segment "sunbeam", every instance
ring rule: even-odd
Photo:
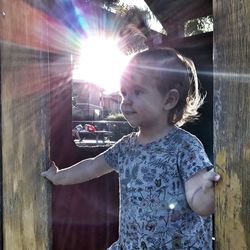
[[[83,41],[83,43],[79,63],[76,67],[73,74],[74,79],[78,79],[84,80],[88,82],[94,83],[100,86],[104,89],[108,91],[115,91],[119,89],[120,76],[122,72],[125,67],[129,57],[124,55],[117,47],[117,43],[114,39],[110,38],[100,37],[93,37]]]

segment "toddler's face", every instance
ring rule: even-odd
[[[144,128],[149,128],[152,126],[161,125],[162,122],[164,127],[167,122],[166,112],[164,109],[164,104],[165,100],[163,95],[159,91],[154,80],[151,80],[143,74],[143,71],[139,72],[132,72],[127,70],[127,72],[124,76],[121,82],[121,92],[122,98],[121,109],[125,117],[131,126],[135,127]]]

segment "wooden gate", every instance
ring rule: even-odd
[[[62,152],[56,145],[59,141],[64,143],[56,126],[57,120],[51,119],[51,112],[60,112],[59,107],[53,107],[51,99],[55,93],[51,91],[59,82],[54,82],[57,69],[54,59],[60,55],[68,62],[72,44],[70,40],[63,43],[61,38],[65,32],[64,28],[58,26],[39,9],[44,1],[36,0],[0,0],[0,23],[1,111],[1,183],[0,187],[1,195],[1,248],[15,250],[52,249],[52,234],[54,237],[55,247],[77,247],[84,241],[67,232],[74,229],[77,236],[80,231],[85,238],[91,239],[90,248],[102,247],[115,240],[117,231],[117,195],[116,176],[107,176],[99,181],[64,189],[54,188],[54,197],[65,198],[65,192],[68,192],[67,201],[72,201],[70,208],[78,208],[79,217],[82,212],[78,203],[74,203],[77,197],[71,198],[71,194],[76,193],[80,196],[84,190],[83,201],[87,197],[86,193],[102,189],[99,194],[99,198],[94,197],[90,207],[101,202],[105,205],[102,211],[90,213],[96,220],[82,220],[92,223],[78,229],[73,225],[68,225],[73,216],[68,215],[67,227],[63,229],[57,223],[52,233],[51,198],[51,189],[49,184],[40,177],[40,172],[48,168],[51,155],[66,166],[89,155],[78,153],[72,145]],[[215,241],[217,250],[250,250],[250,197],[248,193],[250,186],[250,29],[249,17],[250,13],[250,2],[246,0],[213,0],[214,27],[213,56],[214,78],[214,100],[213,104],[214,116],[214,145],[215,167],[223,178],[216,188]],[[206,51],[204,66],[211,69],[212,59],[211,33],[194,38],[176,39],[183,32],[179,32],[180,24],[177,19],[178,26],[171,24],[173,14],[165,9],[165,13],[171,13],[169,21],[172,41],[165,41],[166,44],[176,46],[190,57],[194,50],[198,65],[202,55],[199,51]],[[189,5],[194,2],[198,14],[210,11],[212,1],[188,1]],[[70,138],[70,123],[68,119],[63,131]],[[55,198],[53,211],[57,212],[62,208]],[[182,10],[187,0],[179,1],[178,10]],[[60,97],[69,103],[70,90],[65,91],[66,98]],[[198,3],[207,4],[203,11],[197,7]],[[171,1],[156,1],[168,7]],[[108,211],[115,211],[115,223]],[[201,75],[209,83],[212,76]],[[67,116],[70,116],[70,106],[60,106],[68,110]],[[199,17],[184,11],[190,18]],[[115,206],[107,209],[111,202]],[[148,0],[149,5],[157,2]],[[211,121],[210,114],[206,123]],[[97,223],[102,217],[104,222]],[[182,14],[175,17],[183,18]],[[68,152],[71,158],[65,156]],[[61,152],[64,156],[59,159]],[[60,235],[65,241],[61,242]],[[88,217],[87,210],[84,217]],[[49,33],[54,33],[50,38]],[[64,117],[60,116],[62,122]]]
[[[216,189],[216,209],[215,218],[216,240],[216,249],[223,250],[235,249],[244,250],[250,249],[250,197],[249,193],[250,185],[250,24],[249,20],[250,12],[250,2],[246,0],[244,1],[232,0],[230,1],[224,0],[214,1],[214,142],[216,170],[222,175],[222,180]]]
[[[1,113],[2,171],[1,189],[2,223],[2,240],[0,248],[8,250],[20,250],[49,249],[51,245],[50,219],[51,215],[50,203],[50,189],[48,184],[40,178],[40,172],[49,166],[49,116],[49,100],[50,96],[49,89],[48,46],[46,37],[47,31],[47,23],[42,14],[20,0],[0,0],[0,7],[1,73]]]

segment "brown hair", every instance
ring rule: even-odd
[[[198,109],[203,103],[205,97],[200,94],[196,69],[192,60],[185,57],[175,50],[170,48],[157,48],[155,49],[150,49],[139,53],[134,56],[130,62],[130,67],[139,69],[143,73],[145,81],[149,81],[156,82],[158,90],[164,95],[171,89],[177,89],[180,96],[177,104],[171,111],[170,109],[168,120],[169,124],[173,124],[180,126],[189,121],[196,119],[198,116]]]

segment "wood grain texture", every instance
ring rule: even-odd
[[[0,40],[5,43],[19,44],[17,45],[48,52],[58,53],[64,51],[75,53],[78,46],[78,39],[81,39],[68,28],[60,23],[60,20],[48,15],[41,10],[32,6],[24,0],[0,0]],[[33,0],[28,2],[31,2],[38,7],[40,5],[46,6],[45,1]],[[46,29],[44,29],[45,25],[46,23]],[[47,2],[48,6],[50,1]],[[62,13],[63,16],[66,13]]]
[[[221,250],[246,250],[250,249],[250,198],[249,194],[250,182],[250,24],[249,20],[250,12],[250,2],[247,0],[214,0],[213,4],[214,10],[214,117],[215,161],[216,169],[222,176],[222,180],[218,185],[216,189],[216,209],[215,220],[216,242],[216,249]]]
[[[26,43],[13,44],[8,41],[1,41],[1,102],[2,142],[3,204],[3,249],[10,250],[40,250],[51,249],[51,208],[50,185],[39,175],[42,171],[48,168],[49,162],[49,98],[50,97],[49,82],[48,54],[35,49],[30,45],[35,43],[33,40],[32,32],[36,29],[40,30],[41,34],[35,38],[39,44],[39,38],[44,44],[44,39],[43,34],[47,33],[46,22],[31,22],[36,19],[35,12],[22,12],[18,7],[22,1],[17,1],[0,1],[8,10],[4,18],[9,18],[8,26],[5,26],[6,22],[0,20],[1,26],[1,38],[4,32],[6,37],[14,37],[17,35],[27,40],[21,40]],[[15,21],[11,22],[18,15],[24,18],[19,17],[18,22]]]

